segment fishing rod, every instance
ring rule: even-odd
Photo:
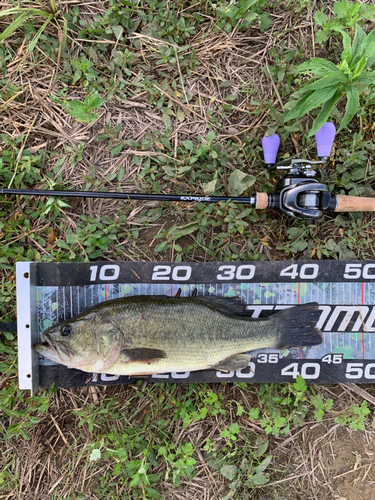
[[[315,135],[319,160],[316,161],[292,158],[276,164],[276,158],[281,138],[276,134],[263,138],[262,143],[265,163],[269,170],[275,169],[288,171],[277,185],[278,192],[273,194],[263,193],[257,193],[251,197],[199,196],[109,192],[23,189],[0,188],[0,195],[23,195],[92,198],[120,199],[126,201],[133,200],[156,201],[176,201],[213,203],[231,201],[236,203],[249,205],[256,209],[278,209],[283,211],[294,218],[311,220],[320,218],[325,211],[338,212],[365,211],[375,211],[375,198],[371,198],[330,194],[326,185],[315,179],[316,171],[311,168],[315,165],[326,163],[329,159],[336,131],[335,126],[330,122],[326,122]]]

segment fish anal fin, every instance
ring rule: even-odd
[[[240,370],[246,368],[249,364],[250,359],[251,361],[251,356],[242,354],[236,354],[225,359],[216,364],[212,368],[216,369],[220,371],[233,371]]]
[[[151,348],[131,348],[127,349],[121,349],[121,356],[126,359],[121,359],[121,361],[126,363],[129,362],[143,362],[149,364],[153,363],[160,359],[168,357],[167,356],[166,352],[163,350]]]

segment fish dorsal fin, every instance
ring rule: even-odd
[[[222,311],[223,312],[230,315],[251,315],[252,312],[246,310],[247,304],[239,297],[228,297],[206,296],[196,296],[195,299]]]

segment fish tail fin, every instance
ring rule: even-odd
[[[317,321],[319,320],[320,314],[318,303],[312,302],[283,310],[269,318],[276,323],[276,328],[278,333],[277,344],[277,348],[294,347],[301,347],[317,345],[321,344],[323,340],[323,336],[321,331],[316,326]]]

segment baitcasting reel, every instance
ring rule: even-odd
[[[276,133],[269,137],[264,137],[262,143],[265,161],[268,169],[286,170],[287,172],[278,184],[279,193],[275,194],[268,194],[267,199],[267,208],[277,208],[296,218],[305,219],[316,219],[322,216],[324,210],[329,210],[334,211],[336,207],[336,202],[335,198],[331,196],[326,185],[319,182],[315,179],[316,171],[312,169],[314,165],[326,163],[330,155],[336,131],[335,126],[330,122],[326,122],[323,126],[315,135],[317,146],[319,161],[315,161],[292,158],[276,164],[276,157],[280,142],[279,136]]]

